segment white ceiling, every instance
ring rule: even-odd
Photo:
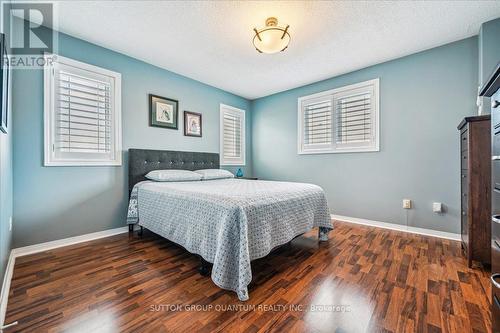
[[[69,34],[250,99],[257,98],[317,81],[478,34],[480,23],[500,17],[500,1],[344,1],[340,2],[312,1],[59,1],[59,30]],[[268,16],[276,16],[281,24],[289,24],[292,39],[289,48],[284,52],[272,55],[258,54],[252,46],[253,28],[262,26]]]

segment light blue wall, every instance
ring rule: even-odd
[[[331,212],[335,214],[401,224],[406,224],[406,212],[401,207],[403,198],[413,199],[414,208],[408,212],[409,225],[418,227],[458,233],[460,229],[460,168],[458,131],[456,127],[462,118],[475,112],[478,71],[477,36],[323,81],[256,100],[252,102],[252,156],[254,175],[264,179],[309,182],[321,185],[326,192]],[[309,155],[297,155],[297,98],[330,89],[371,79],[380,77],[380,113],[381,121],[380,152]],[[447,212],[441,216],[432,212],[432,201],[445,203]]]
[[[125,226],[127,198],[127,154],[125,153],[123,167],[43,167],[43,74],[41,70],[17,70],[14,76],[14,225],[13,243],[15,247],[23,246],[113,228]],[[219,102],[247,110],[247,142],[251,143],[250,102],[245,99],[121,54],[60,33],[59,40],[59,54],[74,59],[122,73],[122,114],[123,150],[138,148],[219,152]],[[148,97],[150,93],[179,100],[179,130],[148,127]],[[183,135],[183,110],[203,113],[203,138],[187,137]],[[251,150],[247,144],[247,166],[251,163]],[[251,175],[251,168],[247,167],[245,172]]]
[[[13,215],[13,180],[13,172],[12,161],[13,157],[12,140],[13,127],[12,124],[12,113],[9,109],[8,128],[8,133],[6,134],[0,131],[0,284],[3,280],[4,274],[11,248],[11,241],[12,235],[9,229],[9,220]],[[4,28],[0,23],[0,29]],[[6,39],[8,41],[8,35]]]

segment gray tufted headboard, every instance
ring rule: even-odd
[[[145,175],[153,170],[170,169],[197,170],[200,169],[217,169],[220,167],[219,162],[219,153],[193,152],[174,151],[158,150],[135,149],[129,149],[129,194],[132,190],[133,186],[137,183],[146,179]]]

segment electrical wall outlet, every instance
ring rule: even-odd
[[[12,215],[9,219],[9,231],[12,231],[12,223],[13,225],[12,219]]]
[[[410,199],[403,199],[403,208],[406,209],[411,209],[412,205],[412,203]]]
[[[438,213],[442,213],[443,211],[442,203],[438,202],[434,202],[433,205],[433,212]]]

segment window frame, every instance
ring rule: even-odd
[[[229,166],[246,166],[246,129],[245,110],[241,109],[221,103],[220,106],[220,113],[219,117],[220,129],[220,165]],[[239,115],[241,119],[241,129],[240,148],[241,154],[240,158],[236,159],[226,159],[224,156],[224,123],[223,119],[226,112]]]
[[[332,154],[343,153],[366,152],[376,152],[380,151],[380,116],[379,112],[380,108],[379,78],[369,80],[317,93],[298,98],[297,127],[298,131],[297,136],[297,152],[299,155],[318,154]],[[373,100],[371,112],[374,114],[374,120],[372,125],[375,133],[370,145],[356,147],[354,146],[344,148],[340,148],[336,143],[336,116],[335,101],[339,95],[347,95],[351,92],[362,90],[364,88],[373,89]],[[303,105],[308,102],[321,99],[325,100],[330,99],[332,104],[332,129],[331,133],[332,139],[332,143],[327,147],[312,149],[305,149],[304,138],[304,110]]]
[[[121,98],[121,74],[116,72],[58,55],[54,55],[45,53],[44,80],[44,166],[122,166],[122,121]],[[70,158],[66,158],[56,157],[55,152],[52,148],[55,141],[55,132],[54,128],[55,122],[55,100],[56,94],[55,87],[56,79],[55,81],[54,63],[59,63],[68,66],[73,67],[78,70],[93,72],[99,75],[110,77],[113,81],[113,89],[112,112],[114,120],[113,125],[113,138],[114,146],[112,149],[112,157],[107,159],[100,159],[80,157]],[[85,153],[74,154],[83,156]]]

